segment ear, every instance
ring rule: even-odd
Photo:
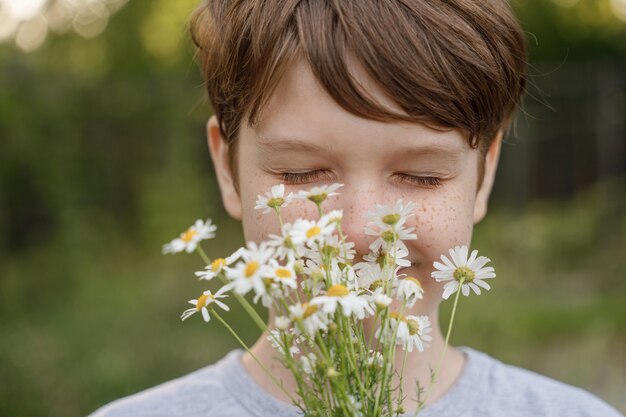
[[[484,174],[482,182],[476,196],[474,208],[474,224],[480,222],[485,216],[487,212],[488,201],[493,185],[500,155],[501,143],[502,143],[503,131],[499,130],[496,137],[492,142],[485,156],[484,167]]]
[[[222,136],[216,116],[212,116],[207,123],[207,136],[209,148],[220,190],[223,204],[228,214],[233,218],[240,221],[242,220],[242,206],[241,199],[236,188],[229,161],[229,149],[227,144]]]

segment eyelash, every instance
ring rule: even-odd
[[[287,184],[296,185],[304,184],[321,176],[324,171],[322,170],[315,170],[301,173],[285,172],[281,173],[281,180]],[[406,182],[414,185],[418,185],[433,188],[435,188],[441,185],[441,179],[437,177],[419,176],[414,176],[406,174],[396,174],[401,177],[401,182]]]

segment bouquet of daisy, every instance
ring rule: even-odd
[[[249,242],[226,258],[209,259],[199,244],[203,240],[213,238],[217,228],[209,221],[199,220],[176,239],[163,247],[163,253],[192,252],[197,251],[206,263],[206,269],[195,273],[201,280],[218,280],[223,284],[216,292],[209,290],[188,302],[193,306],[182,313],[183,320],[199,312],[207,323],[213,316],[225,326],[302,412],[304,416],[332,416],[343,415],[377,417],[399,416],[402,412],[404,366],[396,368],[396,354],[420,353],[429,346],[431,326],[428,316],[410,315],[411,308],[423,298],[424,291],[418,279],[399,273],[401,268],[411,266],[405,241],[417,239],[413,228],[406,225],[416,205],[399,201],[391,206],[377,206],[370,214],[365,234],[373,236],[369,254],[360,262],[354,263],[354,243],[347,241],[341,229],[343,214],[341,210],[323,211],[324,201],[337,193],[342,184],[333,184],[286,195],[283,184],[272,187],[266,195],[258,197],[256,208],[278,216],[281,232],[260,243]],[[494,268],[485,266],[489,259],[458,245],[440,258],[442,262],[434,262],[431,277],[444,284],[443,299],[455,295],[452,315],[439,360],[426,384],[417,384],[417,413],[423,406],[437,377],[448,343],[459,295],[490,288],[484,280],[495,277]],[[268,338],[278,353],[277,358],[291,371],[297,384],[296,396],[291,395],[255,356],[221,315],[230,308],[224,301],[230,294],[238,301]],[[280,211],[295,199],[304,199],[317,206],[317,219],[298,219],[291,223],[284,223]],[[274,310],[275,320],[269,325],[264,322],[250,303],[249,299]]]

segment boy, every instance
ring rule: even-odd
[[[288,191],[337,182],[344,184],[340,195],[325,201],[325,210],[343,209],[343,231],[355,245],[355,263],[368,253],[371,239],[365,233],[366,213],[378,203],[390,204],[400,199],[418,204],[412,221],[419,240],[408,242],[411,265],[400,272],[420,278],[425,295],[411,313],[429,315],[433,328],[431,347],[419,355],[408,355],[404,392],[412,393],[416,381],[427,381],[445,341],[437,323],[442,285],[429,278],[434,260],[454,245],[470,245],[473,226],[484,217],[496,170],[503,135],[525,90],[527,53],[523,33],[505,0],[247,0],[229,1],[211,0],[197,9],[192,26],[210,99],[216,112],[207,125],[209,146],[226,212],[243,223],[245,240],[258,242],[279,231],[278,221],[254,209],[256,198],[278,183],[285,183]],[[450,349],[422,416],[619,416],[618,412],[586,392],[501,363],[470,348]],[[212,366],[107,406],[93,416],[298,416],[298,410],[249,356],[237,349]],[[294,395],[296,384],[288,370],[282,368],[264,334],[251,350]],[[296,201],[283,211],[284,221],[316,217],[314,205]],[[407,395],[403,405],[410,416],[417,406],[414,395]]]

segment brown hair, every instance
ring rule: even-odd
[[[526,86],[527,51],[524,34],[506,0],[207,0],[197,8],[191,19],[191,33],[196,46],[210,101],[220,124],[220,130],[229,148],[230,165],[237,184],[236,150],[238,131],[244,117],[253,125],[290,62],[300,55],[307,60],[316,78],[339,105],[355,115],[379,121],[408,121],[425,123],[432,127],[458,128],[467,133],[470,145],[485,151],[500,129],[507,129]],[[348,63],[353,57],[405,113],[393,112],[374,100],[353,78]]]

